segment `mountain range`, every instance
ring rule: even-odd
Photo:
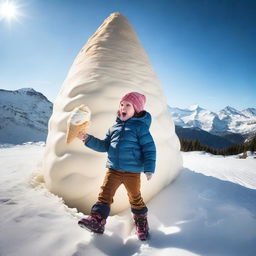
[[[173,107],[169,107],[170,114],[176,126],[176,132],[179,138],[193,140],[199,140],[204,145],[217,149],[225,148],[233,144],[243,143],[247,139],[254,135],[256,131],[256,108],[250,108],[240,111],[228,106],[216,113],[202,108],[198,105],[194,105],[184,109]]]
[[[212,112],[202,108],[198,105],[194,105],[185,109],[173,107],[169,107],[169,110],[176,127],[176,132],[179,138],[194,140],[198,140],[203,144],[216,149],[225,148],[235,143],[242,143],[256,132],[256,108],[250,108],[240,111],[228,106],[217,113]],[[12,91],[0,89],[0,143],[5,143],[18,144],[30,141],[45,141],[48,133],[48,121],[52,113],[53,104],[41,93],[31,88],[24,88]]]
[[[244,110],[240,111],[228,106],[216,113],[213,112],[200,107],[199,105],[194,105],[190,107],[185,109],[169,107],[170,113],[176,125],[185,128],[198,128],[200,129],[216,135],[221,135],[229,133],[236,133],[246,135],[256,132],[256,108],[248,108]]]

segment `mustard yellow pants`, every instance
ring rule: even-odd
[[[124,185],[127,191],[128,196],[130,204],[131,204],[131,208],[135,210],[147,209],[145,204],[141,195],[140,188],[141,184],[140,179],[140,173],[136,173],[120,171],[116,170],[108,169],[103,182],[98,198],[98,202],[101,203],[105,204],[110,205],[113,203],[113,198],[118,187],[122,184]]]

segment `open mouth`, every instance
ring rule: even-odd
[[[126,117],[127,113],[123,112],[121,113],[122,117]]]

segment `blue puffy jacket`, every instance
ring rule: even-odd
[[[101,140],[91,135],[89,135],[85,142],[86,146],[96,151],[101,152],[108,152],[108,157],[106,167],[111,169],[137,173],[144,172],[155,172],[156,150],[155,145],[152,137],[149,131],[151,123],[151,115],[146,111],[144,117],[133,117],[123,122],[118,116],[116,120],[116,124],[111,127],[108,131],[104,140]]]

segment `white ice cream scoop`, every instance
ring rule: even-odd
[[[70,116],[67,122],[67,131],[66,142],[69,143],[73,141],[81,131],[81,133],[86,133],[86,130],[90,123],[91,112],[88,106],[82,105],[79,106],[72,111]]]

